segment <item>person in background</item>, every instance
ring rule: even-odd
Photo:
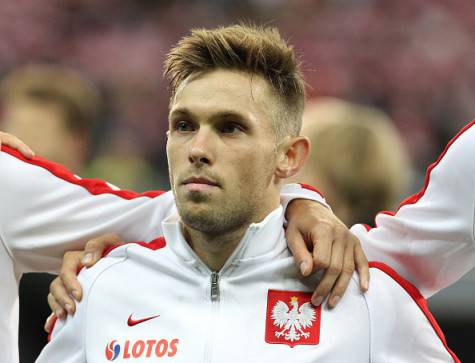
[[[376,108],[352,103],[334,98],[322,98],[309,101],[304,116],[302,134],[310,138],[313,146],[309,159],[297,179],[312,185],[318,185],[335,212],[349,226],[358,223],[366,223],[371,224],[376,214],[381,211],[395,209],[402,196],[407,194],[411,173],[411,167],[406,149],[398,132],[387,115]]]
[[[26,143],[39,155],[50,160],[60,163],[75,173],[81,173],[84,169],[91,152],[91,136],[94,125],[98,122],[101,113],[102,105],[100,94],[95,86],[80,74],[74,70],[56,65],[29,65],[17,69],[8,74],[0,83],[0,96],[3,113],[2,130],[14,135]]]
[[[102,102],[100,94],[95,85],[75,70],[57,65],[34,64],[15,69],[4,77],[0,84],[0,99],[2,107],[2,130],[15,135],[27,144],[41,156],[64,165],[76,174],[83,174],[90,157],[92,148],[92,132],[100,117],[102,110]],[[41,328],[44,318],[48,316],[49,309],[44,298],[48,291],[52,276],[48,274],[25,274],[21,281],[20,290],[21,311],[20,330],[20,341],[23,345],[21,351],[26,361],[32,361],[45,343],[45,338]]]

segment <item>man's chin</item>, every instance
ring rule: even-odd
[[[183,196],[185,202],[189,202],[197,204],[201,204],[210,203],[211,201],[211,197],[208,193],[201,191],[186,191]]]

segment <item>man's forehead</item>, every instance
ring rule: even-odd
[[[171,104],[171,112],[184,107],[188,109],[196,109],[213,107],[220,110],[218,112],[236,112],[234,113],[251,112],[266,113],[272,101],[272,91],[270,86],[263,77],[236,70],[219,70],[212,71],[193,74],[181,83]]]

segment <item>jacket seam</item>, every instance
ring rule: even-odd
[[[372,363],[373,361],[372,348],[373,345],[372,342],[372,332],[373,334],[372,328],[372,324],[371,311],[367,298],[365,294],[363,294],[364,301],[368,312],[369,325],[368,323],[369,329],[369,347],[368,351],[369,355],[369,362],[367,363]],[[359,281],[356,280],[355,277],[352,277],[352,278],[358,285],[359,287]]]

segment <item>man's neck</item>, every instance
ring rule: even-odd
[[[186,240],[197,255],[212,271],[220,271],[228,259],[241,241],[249,225],[246,225],[237,230],[222,234],[216,235],[210,235],[193,229],[186,226],[183,226],[184,235]]]

